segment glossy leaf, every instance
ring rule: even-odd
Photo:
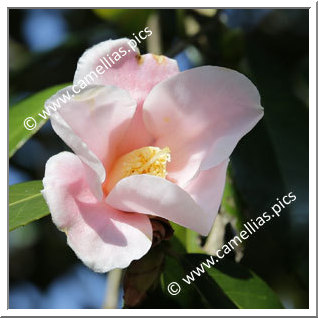
[[[190,229],[181,226],[172,222],[170,222],[174,231],[174,235],[183,246],[186,252],[191,253],[202,253],[204,252],[200,245],[200,235],[194,231]]]
[[[205,302],[204,295],[200,295],[200,290],[197,290],[196,286],[182,285],[182,291],[177,295],[171,295],[168,291],[168,287],[170,283],[178,281],[179,277],[186,274],[186,272],[179,261],[179,260],[166,254],[165,260],[164,269],[161,275],[161,287],[166,297],[171,301],[176,302],[175,307],[186,308],[200,308],[209,307]]]
[[[43,187],[42,185],[42,181],[31,181],[29,182],[21,183],[10,186],[9,191],[9,230],[11,231],[21,226],[23,226],[31,222],[39,219],[49,214],[49,211],[44,199],[40,191]]]
[[[259,309],[284,308],[277,296],[263,280],[251,271],[243,267],[242,265],[222,259],[220,262],[210,268],[206,268],[206,277],[203,273],[203,279],[208,276],[211,279],[218,285],[227,296],[238,308],[247,309]],[[195,254],[185,256],[188,267],[191,266],[191,269],[195,269],[200,263],[206,260],[206,256]],[[200,279],[195,281],[196,284],[200,284]]]
[[[169,296],[168,290],[168,285],[172,282],[177,282],[180,286],[181,290],[179,294],[172,296],[183,308],[188,300],[197,298],[203,303],[206,308],[243,308],[247,309],[284,308],[277,296],[265,282],[256,274],[237,263],[223,259],[209,268],[200,264],[210,257],[211,256],[199,254],[172,254],[173,259],[166,261],[166,265],[165,270],[162,275],[162,287],[167,296]],[[199,275],[197,275],[192,271],[196,271]],[[197,294],[195,297],[194,292]]]
[[[238,231],[242,230],[243,226],[242,213],[241,209],[240,209],[238,197],[234,184],[233,185],[232,171],[231,164],[228,169],[226,177],[226,181],[224,191],[221,205],[221,209],[235,219],[236,226],[236,230]]]
[[[37,114],[42,113],[44,106],[45,101],[59,90],[63,88],[69,84],[63,84],[61,85],[57,85],[41,91],[23,100],[17,104],[9,108],[9,158],[33,135],[43,126],[48,119],[44,119]],[[29,117],[33,117],[36,122],[36,125],[34,129],[30,130],[26,129],[24,125],[24,121]],[[32,119],[29,123],[31,125],[28,127],[33,127]]]

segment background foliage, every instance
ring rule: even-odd
[[[23,128],[23,119],[42,109],[44,100],[65,83],[72,81],[78,59],[84,50],[96,43],[110,38],[129,37],[148,25],[154,34],[140,45],[141,52],[163,54],[177,59],[181,70],[202,65],[217,65],[238,70],[248,76],[259,89],[265,111],[264,119],[239,144],[232,155],[222,207],[211,234],[206,240],[195,233],[174,225],[175,238],[161,245],[154,251],[160,271],[151,273],[151,284],[139,292],[148,296],[137,307],[146,308],[280,308],[308,308],[308,170],[308,10],[227,9],[223,10],[201,9],[123,9],[65,10],[39,9],[25,10],[9,9],[10,77],[10,107],[9,124],[10,170],[9,174],[10,184],[43,179],[45,163],[49,157],[68,148],[53,132],[49,122],[40,124],[38,132],[30,139],[31,133]],[[42,185],[38,182],[10,187],[10,230],[26,224],[33,219],[44,218],[10,232],[10,308],[100,308],[111,292],[107,276],[93,273],[81,265],[71,250],[66,246],[64,236],[52,224],[43,200],[36,197]],[[172,297],[163,292],[167,283],[196,266],[218,247],[238,233],[244,222],[263,213],[279,198],[291,191],[298,197],[295,203],[283,211],[281,217],[268,223],[223,262],[182,292],[182,296]],[[125,274],[136,287],[133,265]],[[152,263],[146,259],[135,267],[147,269]],[[247,296],[241,297],[234,292],[241,288]],[[262,302],[255,297],[258,293],[267,300]],[[120,296],[117,306],[122,307]],[[22,211],[30,211],[27,217]]]

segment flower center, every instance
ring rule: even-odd
[[[167,174],[166,167],[167,162],[170,162],[170,150],[168,146],[162,149],[158,147],[154,147],[150,146],[148,147],[144,147],[130,152],[120,157],[115,163],[112,169],[106,179],[103,185],[103,190],[105,194],[108,194],[118,181],[126,177],[133,175],[144,174],[148,174],[160,177],[165,178]]]

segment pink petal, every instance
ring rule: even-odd
[[[196,202],[209,216],[206,221],[208,224],[207,226],[211,228],[213,224],[215,218],[217,214],[222,200],[224,188],[226,177],[226,172],[229,160],[225,160],[225,161],[215,167],[205,170],[200,171],[198,175],[189,182],[185,188],[185,191],[189,193]]]
[[[177,180],[178,184],[184,185],[200,170],[206,170],[219,164],[229,157],[239,140],[254,127],[263,115],[263,109],[260,104],[260,96],[252,82],[243,75],[235,71],[219,67],[203,66],[180,73],[154,87],[145,101],[144,106],[144,120],[147,129],[157,141],[156,145],[160,147],[169,146],[171,150],[171,162],[168,167],[170,177]]]
[[[136,212],[158,216],[192,229],[206,236],[210,229],[210,216],[202,209],[196,203],[191,196],[177,185],[165,179],[159,177],[143,174],[145,175],[136,175],[130,176],[119,181],[106,198],[106,203],[119,210],[130,212]]]
[[[91,84],[111,85],[126,89],[138,103],[142,103],[152,88],[158,83],[179,72],[177,62],[166,57],[157,57],[151,54],[141,55],[137,47],[134,51],[128,44],[129,39],[125,38],[122,39],[105,41],[98,44],[85,51],[85,52],[79,60],[73,83],[76,84],[93,71],[97,76],[91,74],[94,80]],[[121,57],[117,57],[118,61],[115,61],[111,56],[116,55],[116,51]],[[109,67],[103,57],[110,63],[111,67]],[[112,64],[108,57],[111,57],[115,64]],[[99,72],[104,74],[99,74],[95,68],[99,67]],[[109,68],[107,69],[103,64],[103,63]],[[105,71],[101,72],[101,67]],[[120,52],[127,52],[125,54]]]
[[[152,228],[148,217],[144,215],[135,213],[130,214],[119,211],[112,208],[103,202],[97,201],[87,185],[85,178],[85,172],[82,163],[76,155],[68,152],[63,152],[50,158],[46,165],[45,176],[43,180],[44,189],[43,194],[51,212],[52,218],[57,227],[67,233],[67,241],[69,245],[80,259],[89,267],[95,271],[100,272],[106,272],[115,268],[123,268],[128,266],[132,260],[138,259],[147,253],[151,245],[152,233]]]
[[[143,116],[142,105],[138,105],[134,116],[130,122],[129,126],[127,129],[123,138],[123,142],[119,143],[117,147],[117,157],[123,155],[132,151],[146,146],[150,146],[154,144],[154,139],[151,135],[146,128],[143,120]]]
[[[136,109],[136,102],[130,98],[127,92],[119,88],[108,86],[91,86],[86,88],[78,94],[65,103],[61,102],[58,111],[52,113],[51,118],[52,126],[55,131],[63,140],[79,157],[86,165],[86,171],[89,184],[95,195],[99,198],[103,196],[101,185],[105,178],[105,172],[104,167],[108,168],[111,164],[113,159],[117,156],[117,145],[121,143],[130,125]],[[55,103],[69,93],[71,97],[73,93],[69,86],[56,94],[46,101],[46,107]]]

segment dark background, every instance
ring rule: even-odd
[[[132,34],[149,26],[154,34],[139,46],[142,53],[163,54],[177,59],[181,70],[203,65],[217,65],[238,70],[249,77],[259,89],[265,111],[264,119],[239,144],[231,157],[231,170],[243,221],[260,215],[285,194],[292,192],[297,196],[297,200],[283,211],[281,217],[269,223],[246,242],[242,263],[256,272],[278,293],[286,308],[308,308],[308,264],[309,244],[308,221],[309,217],[308,194],[308,151],[309,128],[308,119],[308,85],[309,11],[299,9],[228,9],[224,10],[164,9],[100,9],[96,10],[78,9],[67,10],[39,9],[25,10],[9,9],[9,36],[10,106],[36,92],[53,85],[72,81],[78,59],[85,49],[103,40],[124,37],[132,38]],[[10,308],[100,308],[105,298],[107,276],[93,273],[79,262],[70,248],[66,247],[64,234],[60,233],[51,222],[50,217],[46,218],[10,233]],[[49,157],[67,148],[48,123],[10,159],[9,184],[43,178],[45,164]]]

